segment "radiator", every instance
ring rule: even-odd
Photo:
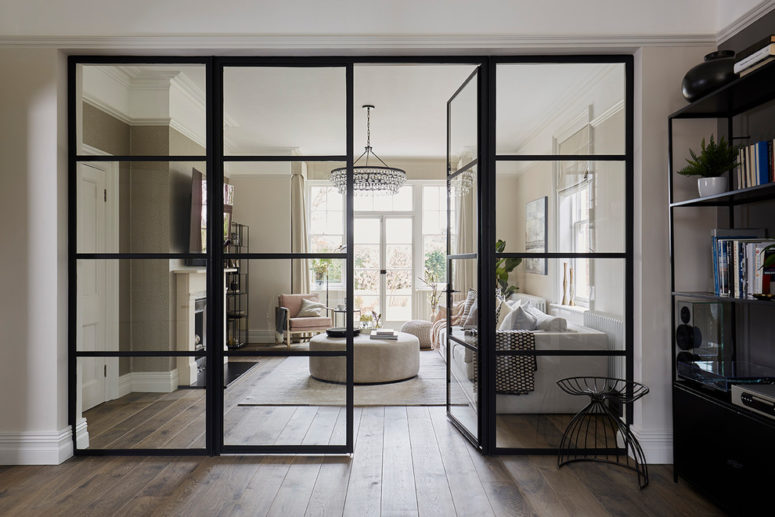
[[[608,350],[624,350],[625,346],[624,342],[625,334],[624,322],[619,317],[600,312],[590,311],[584,312],[584,326],[590,328],[604,332],[608,338]],[[625,379],[625,368],[623,357],[616,357],[609,357],[609,361],[608,370],[611,377]]]
[[[547,309],[546,300],[543,298],[538,296],[521,293],[515,293],[508,299],[513,300],[519,300],[528,303],[535,308],[547,314]]]

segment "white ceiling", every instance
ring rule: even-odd
[[[287,68],[231,67],[224,70],[224,133],[226,154],[278,154],[327,155],[346,154],[344,68]],[[446,156],[446,112],[448,99],[474,70],[473,65],[357,65],[354,70],[354,144],[356,158],[362,151],[366,141],[366,114],[362,104],[372,104],[372,145],[376,153],[385,159],[400,157],[413,158]],[[594,104],[601,93],[609,106],[623,97],[623,65],[589,64],[499,65],[497,72],[497,153],[517,153],[550,122],[574,116],[580,107]],[[471,83],[453,104],[453,143],[459,141],[461,146],[475,144],[475,85]],[[131,71],[134,78],[146,80],[154,73],[167,74],[175,68],[185,77],[190,91],[200,90],[202,119],[204,115],[204,68],[188,67],[143,67],[142,71],[123,67],[124,72]]]

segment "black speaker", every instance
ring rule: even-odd
[[[702,340],[702,333],[699,328],[692,324],[692,312],[689,304],[680,306],[679,317],[682,323],[677,326],[676,331],[676,344],[679,349],[684,350],[688,350],[701,347],[703,343]]]

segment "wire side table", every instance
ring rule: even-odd
[[[611,404],[630,404],[649,393],[649,388],[639,383],[610,377],[571,377],[557,381],[558,386],[568,394],[580,396],[587,395],[590,399],[589,404],[570,421],[561,439],[558,457],[558,468],[569,463],[583,461],[593,461],[614,464],[636,471],[640,488],[645,488],[649,481],[645,456],[638,441],[629,428],[610,408]],[[624,449],[623,456],[620,449]]]

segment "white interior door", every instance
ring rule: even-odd
[[[78,285],[76,342],[78,351],[93,351],[104,349],[106,341],[106,263],[101,260],[79,260],[77,269]],[[105,250],[105,208],[107,197],[105,185],[106,179],[105,171],[89,164],[79,164],[77,170],[77,194],[78,210],[77,233],[77,248],[79,252],[101,252]],[[89,357],[79,359],[79,371],[81,380],[82,410],[84,411],[107,400],[107,362],[105,358],[95,358]]]

